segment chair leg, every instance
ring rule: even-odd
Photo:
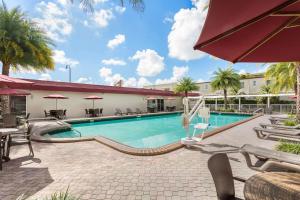
[[[29,156],[35,157],[34,156],[34,154],[31,142],[31,140],[28,144],[30,152]]]
[[[2,141],[0,141],[0,171],[2,171],[2,162],[3,150],[3,146]],[[1,140],[1,137],[0,139]]]

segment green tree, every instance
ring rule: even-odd
[[[214,72],[214,76],[211,83],[211,86],[213,90],[223,90],[224,94],[224,99],[225,109],[227,109],[227,101],[228,89],[235,89],[235,90],[240,88],[240,78],[239,74],[235,72],[235,70],[231,67],[226,68],[228,69],[224,69],[224,70],[219,68],[218,70]]]
[[[199,89],[199,88],[195,82],[190,78],[189,77],[185,77],[181,79],[177,85],[176,83],[175,92],[178,93],[182,93],[182,91],[185,95],[186,98],[188,96],[188,92],[194,91]]]
[[[38,26],[25,16],[25,14],[21,11],[19,7],[14,8],[9,11],[6,6],[3,2],[1,7],[0,5],[0,60],[2,63],[2,74],[8,75],[11,68],[16,70],[23,69],[33,69],[37,71],[42,71],[46,69],[54,70],[54,62],[52,56],[52,51],[50,47],[49,47],[52,43],[50,39],[38,28]]]
[[[279,63],[271,65],[267,70],[265,74],[266,78],[270,79],[271,81],[271,88],[272,92],[277,93],[283,90],[293,90],[296,95],[297,91],[297,81],[296,64],[292,62],[282,62],[284,63]]]

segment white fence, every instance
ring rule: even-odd
[[[270,110],[274,113],[290,113],[294,111],[296,107],[295,104],[272,104],[270,105],[270,109],[267,109],[267,105],[265,104],[241,104],[240,112],[253,112],[258,109],[261,108],[262,108],[265,110]],[[212,111],[216,110],[220,110],[225,108],[224,104],[206,104],[206,106],[210,108]],[[239,110],[239,104],[228,104],[228,108],[230,109]]]

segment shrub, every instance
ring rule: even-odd
[[[72,196],[69,194],[69,186],[65,192],[60,192],[58,193],[56,192],[51,195],[49,199],[48,197],[41,199],[35,199],[38,200],[80,200],[79,198]],[[20,196],[15,200],[24,200],[24,194]]]
[[[285,120],[284,123],[285,126],[296,126],[297,124],[297,122],[293,120]]]
[[[280,143],[276,146],[276,150],[280,151],[285,152],[296,154],[300,154],[300,143],[298,142],[292,142],[284,141],[280,141]]]

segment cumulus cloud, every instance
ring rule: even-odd
[[[39,80],[46,80],[47,81],[52,80],[52,78],[50,74],[46,73],[42,73],[40,76]]]
[[[120,81],[120,79],[123,83],[123,86],[126,87],[143,87],[143,86],[151,84],[151,82],[146,79],[147,78],[141,77],[138,79],[134,78],[136,77],[131,77],[127,79],[120,74],[119,73],[113,74],[111,69],[106,67],[102,67],[99,71],[99,74],[101,78],[104,78],[104,81],[109,85],[113,85]]]
[[[66,37],[70,35],[72,32],[73,27],[70,21],[68,13],[65,8],[62,7],[62,6],[52,2],[47,2],[41,1],[43,2],[38,3],[36,7],[36,10],[41,14],[41,18],[34,18],[34,21],[39,25],[41,29],[43,29],[50,38],[56,41],[61,42],[65,41]],[[60,1],[62,5],[64,1]]]
[[[103,59],[101,62],[105,65],[110,65],[121,66],[125,66],[126,64],[126,62],[122,60],[118,59]]]
[[[117,34],[119,35],[116,35],[114,39],[108,41],[107,46],[108,48],[113,49],[120,45],[120,44],[124,43],[126,39],[125,35],[121,34]]]
[[[101,28],[103,28],[107,26],[108,26],[110,20],[114,18],[114,17],[113,13],[111,9],[101,9],[96,11],[95,11],[92,16],[92,19],[96,24],[97,25]]]
[[[164,61],[164,57],[160,56],[156,51],[149,49],[145,49],[147,50],[138,51],[135,53],[136,54],[129,59],[134,60],[138,60],[137,72],[139,76],[148,77],[150,77],[155,76],[159,74],[163,71],[165,66]]]
[[[75,82],[80,83],[92,84],[93,82],[92,83],[92,78],[90,77],[79,77],[81,78],[77,78],[79,79]]]
[[[205,53],[198,51],[193,50],[193,47],[196,42],[201,31],[208,11],[204,11],[204,8],[207,2],[202,0],[192,0],[194,7],[186,9],[180,9],[175,15],[173,20],[174,20],[171,31],[168,36],[168,40],[169,56],[180,60],[187,61],[191,60],[198,59],[206,55]]]
[[[176,82],[185,76],[186,76],[189,70],[189,67],[188,66],[184,66],[178,67],[180,66],[174,66],[173,69],[172,77],[167,79],[157,79],[155,83],[158,84],[163,84],[172,83]]]
[[[56,50],[52,51],[54,52],[53,58],[55,62],[55,63],[59,64],[68,65],[74,66],[73,67],[79,64],[79,61],[66,57],[66,53],[62,50]]]

